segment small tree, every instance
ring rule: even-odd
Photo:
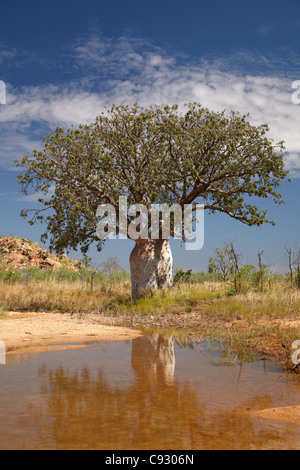
[[[216,258],[211,257],[209,258],[208,267],[208,274],[212,274],[214,275],[219,274],[219,270],[218,265],[215,259]]]
[[[262,251],[261,254],[259,252],[259,265],[255,272],[253,277],[254,281],[254,286],[260,290],[262,293],[264,290],[266,281],[268,280],[269,285],[269,289],[271,289],[271,279],[272,273],[271,273],[269,265],[265,264],[263,264],[262,259]]]
[[[233,242],[229,243],[227,242],[223,248],[218,247],[215,251],[216,256],[209,259],[209,272],[216,274],[220,274],[222,276],[223,282],[227,282],[232,277],[234,284],[234,291],[236,292],[240,291],[241,287],[241,274],[240,270],[241,254],[237,252],[234,246]]]
[[[83,288],[84,282],[85,282],[87,277],[87,273],[90,274],[92,273],[91,266],[92,262],[92,258],[88,257],[89,256],[85,253],[84,252],[82,259],[78,261],[78,262],[75,266],[79,271],[79,275],[81,282]],[[92,277],[91,279],[91,285],[92,283]]]
[[[239,271],[239,260],[240,256],[236,252],[233,243],[226,243],[224,247],[221,248],[219,247],[215,249],[216,256],[209,259],[209,272],[217,274],[221,274],[223,281],[225,282],[229,280],[232,275],[237,278]]]
[[[220,212],[249,226],[258,226],[269,222],[266,212],[255,205],[255,198],[271,198],[276,203],[283,203],[282,197],[276,190],[287,176],[284,166],[283,143],[274,144],[267,136],[268,125],[252,126],[247,117],[234,112],[214,112],[204,108],[199,103],[190,103],[184,113],[180,113],[177,106],[154,106],[147,109],[138,106],[115,106],[98,117],[94,123],[65,131],[60,127],[43,139],[44,147],[41,151],[35,150],[32,158],[26,156],[16,165],[24,168],[19,177],[23,193],[27,194],[30,190],[43,193],[49,197],[39,197],[43,208],[34,211],[30,223],[46,221],[47,229],[41,240],[46,241],[50,236],[50,248],[58,253],[80,246],[83,252],[87,252],[89,245],[95,241],[100,251],[104,242],[97,237],[97,209],[100,204],[110,204],[119,216],[119,196],[127,196],[129,205],[142,204],[151,212],[151,204],[179,204],[181,208],[188,204],[201,203],[210,214]],[[134,239],[135,245],[130,258],[133,297],[138,298],[147,289],[171,287],[173,279],[173,265],[169,239],[152,239],[150,226],[147,238]],[[125,222],[125,231],[130,239],[130,217]],[[21,214],[26,218],[31,211],[24,210]],[[117,217],[117,234],[120,229],[120,219]],[[44,214],[49,209],[49,215]]]
[[[101,267],[103,272],[108,275],[108,277],[110,282],[110,286],[112,289],[113,280],[113,276],[116,274],[118,276],[120,272],[124,271],[119,262],[119,258],[115,257],[109,257],[105,262],[101,263]]]
[[[223,248],[219,248],[219,247],[215,249],[216,254],[215,263],[218,267],[219,272],[222,276],[222,278],[224,282],[228,281],[230,277],[233,273],[233,267],[229,253],[227,248],[226,246]]]
[[[241,257],[241,256],[236,250],[233,243],[228,244],[230,245],[226,245],[226,249],[228,254],[230,264],[232,265],[232,269],[234,278],[234,287],[236,292],[240,291],[241,289],[240,263]]]
[[[296,284],[298,289],[300,289],[300,248],[298,251],[297,257],[295,261],[296,271]]]
[[[263,291],[264,287],[264,286],[265,268],[262,262],[262,256],[264,252],[265,251],[260,251],[262,252],[258,252],[259,268],[259,279],[261,291]]]
[[[291,248],[287,248],[286,246],[286,250],[288,255],[288,260],[289,270],[290,280],[292,284],[294,280],[294,275],[293,258],[293,249]]]
[[[300,248],[298,248],[298,251],[295,257],[293,248],[289,248],[285,247],[286,251],[288,255],[288,261],[289,271],[288,276],[290,280],[290,281],[294,286],[295,284],[298,289],[300,289]]]

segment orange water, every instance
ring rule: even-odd
[[[88,348],[8,357],[8,364],[0,366],[0,449],[78,449],[133,450],[148,449],[152,450],[229,449],[298,449],[300,445],[300,425],[261,419],[254,416],[253,411],[271,407],[300,405],[300,384],[298,378],[285,374],[270,363],[263,361],[242,364],[236,361],[229,365],[222,359],[221,355],[206,343],[191,342],[186,346],[173,338],[152,334],[132,341],[91,343]]]

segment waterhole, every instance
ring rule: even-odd
[[[254,412],[268,408],[300,405],[300,385],[298,377],[285,373],[273,363],[257,359],[246,363],[210,342],[179,338],[172,335],[153,332],[131,341],[89,343],[86,348],[51,351],[34,354],[9,356],[6,365],[0,365],[0,449],[54,450],[81,449],[130,450],[147,450],[278,449],[297,450],[300,446],[300,426],[286,422],[258,418]]]

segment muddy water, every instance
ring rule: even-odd
[[[300,405],[300,384],[298,379],[287,375],[265,360],[243,364],[225,359],[210,343],[186,342],[153,333],[132,341],[91,343],[86,349],[74,349],[19,356],[8,356],[7,365],[0,365],[0,449],[103,449],[107,450],[136,449],[164,450],[221,449],[300,449],[300,425],[261,419],[253,415],[254,411],[271,407]]]

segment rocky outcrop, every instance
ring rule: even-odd
[[[29,240],[10,236],[6,237],[0,238],[0,266],[6,268],[19,269],[31,267],[37,267],[41,269],[54,269],[67,268],[75,271],[77,270],[76,265],[78,261],[70,259],[65,255],[57,256],[40,247],[38,243],[34,243]]]

